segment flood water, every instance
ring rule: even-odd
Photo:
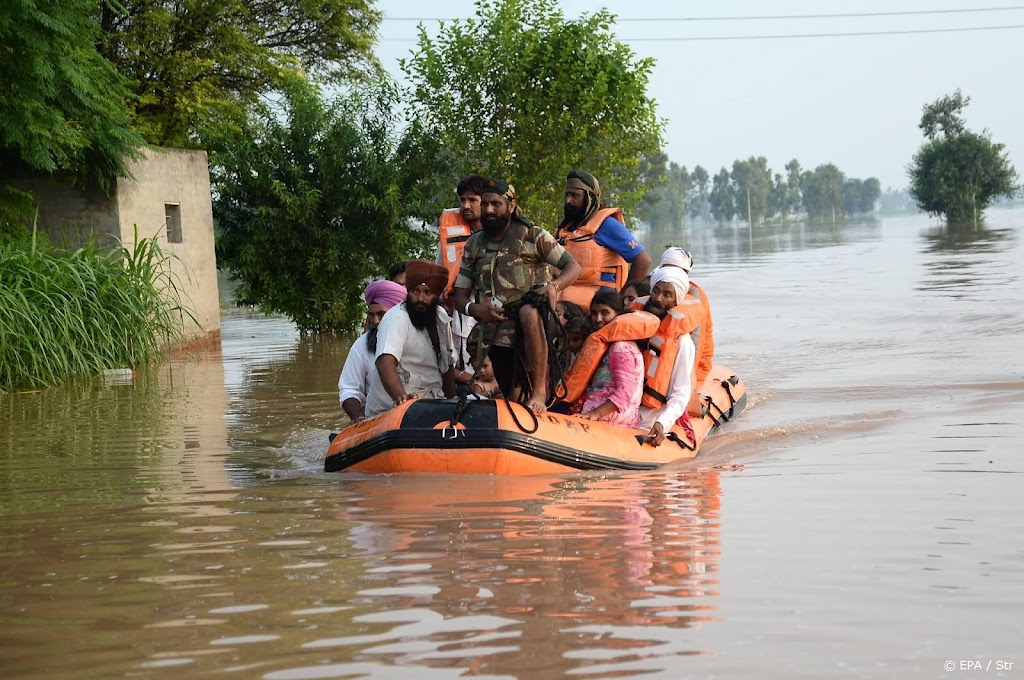
[[[327,434],[343,423],[335,391],[346,342],[301,338],[285,320],[226,308],[221,347],[164,365],[123,384],[98,379],[51,390],[0,396],[0,617],[0,673],[16,678],[134,678],[233,677],[297,680],[317,678],[789,678],[1024,677],[1024,457],[1024,211],[994,210],[981,230],[952,231],[921,215],[838,225],[695,230],[656,239],[690,246],[698,260],[692,276],[709,292],[719,359],[747,380],[749,408],[710,440],[699,459],[653,472],[511,478],[401,475],[377,477],[322,473]]]

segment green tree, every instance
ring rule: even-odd
[[[786,164],[785,168],[787,172],[787,188],[786,213],[795,214],[799,214],[802,208],[803,203],[801,189],[802,169],[798,160],[794,158]]]
[[[736,213],[736,208],[733,183],[731,183],[728,170],[724,167],[713,177],[712,186],[709,196],[709,207],[711,216],[720,223],[731,221]]]
[[[858,212],[865,214],[874,212],[879,199],[881,195],[881,189],[880,182],[877,178],[871,177],[863,181],[858,210]]]
[[[863,181],[857,178],[848,178],[844,180],[843,189],[843,212],[848,215],[852,215],[860,213],[861,199],[863,188]]]
[[[439,167],[438,178],[449,190],[454,176],[471,172],[501,177],[514,184],[526,216],[549,227],[561,220],[563,184],[567,171],[578,167],[594,174],[602,182],[606,202],[621,206],[628,214],[642,196],[643,187],[637,181],[643,158],[660,150],[663,121],[656,116],[655,103],[646,92],[654,60],[640,59],[613,34],[614,16],[604,9],[569,20],[562,15],[556,0],[477,0],[475,18],[442,24],[435,39],[421,26],[417,48],[400,64],[413,86],[410,103],[428,134],[438,140],[449,155]]]
[[[784,221],[788,214],[788,186],[786,181],[780,173],[775,173],[774,177],[774,181],[769,194],[768,208],[767,217],[770,219],[775,216],[779,216]]]
[[[334,83],[365,75],[377,68],[372,52],[381,15],[370,0],[99,0],[97,12],[103,32],[100,44],[103,54],[134,82],[136,126],[150,143],[168,146],[195,146],[198,132],[217,121],[236,121],[243,109],[256,103],[262,95],[281,89],[290,78],[309,75]]]
[[[320,331],[354,328],[362,317],[361,282],[384,273],[391,263],[430,252],[432,237],[409,218],[423,214],[421,179],[437,149],[420,147],[417,134],[398,138],[400,98],[396,87],[387,83],[325,103],[310,87],[298,82],[277,105],[266,104],[255,109],[241,129],[226,131],[211,141],[217,151],[213,173],[216,196],[214,211],[221,232],[217,245],[219,262],[241,283],[235,295],[240,304],[257,304],[265,311],[287,314],[301,330]]]
[[[845,178],[843,173],[832,163],[818,166],[814,171],[805,172],[801,177],[802,197],[804,207],[809,217],[814,220],[835,219],[842,216],[843,210],[843,187]]]
[[[96,49],[100,28],[90,14],[95,4],[84,0],[8,0],[0,12],[0,99],[0,165],[20,163],[32,169],[48,173],[65,173],[74,184],[94,182],[108,189],[117,177],[126,175],[125,158],[135,156],[143,141],[131,128],[128,104],[130,93],[126,81]]]
[[[749,216],[754,224],[763,224],[768,208],[769,197],[772,185],[772,176],[765,157],[760,157],[751,157],[745,161],[734,161],[731,177],[733,184],[733,194],[735,198],[736,212],[741,218],[747,218],[749,205]]]
[[[706,169],[697,164],[691,174],[691,187],[687,202],[689,215],[693,219],[704,218],[705,220],[709,213],[709,186],[710,178]]]
[[[921,209],[931,214],[944,216],[949,223],[966,223],[976,221],[997,197],[1013,195],[1017,175],[1002,144],[993,143],[987,131],[978,134],[966,129],[962,113],[971,100],[958,90],[953,95],[943,97],[924,107],[920,127],[927,139],[914,156],[908,169],[910,182],[909,191]]]

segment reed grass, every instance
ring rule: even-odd
[[[139,238],[137,228],[134,247],[101,248],[93,242],[71,253],[64,253],[44,242],[29,242],[0,244],[0,391],[51,386],[110,368],[138,367],[161,359],[161,349],[182,339],[185,316],[195,317],[183,303],[181,290],[169,264],[174,256],[164,253],[156,239]]]

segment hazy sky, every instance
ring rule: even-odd
[[[1024,4],[981,0],[714,0],[608,0],[604,2],[560,0],[567,18],[605,6],[618,17],[615,34],[639,55],[657,60],[648,90],[666,121],[665,150],[671,159],[690,168],[700,163],[712,173],[738,158],[765,155],[773,172],[784,172],[784,164],[795,156],[806,169],[831,161],[851,177],[877,177],[884,186],[906,186],[906,165],[923,139],[917,126],[923,105],[960,87],[972,100],[965,117],[972,130],[990,129],[994,140],[1006,144],[1012,163],[1024,174]],[[377,54],[387,68],[401,81],[398,59],[408,56],[415,43],[417,22],[394,20],[405,17],[444,19],[474,16],[473,0],[378,0],[377,4],[385,13]],[[666,21],[671,18],[741,17],[1007,8],[1020,9],[869,17]],[[934,30],[999,26],[1021,26],[997,30],[808,38],[740,39],[736,37]],[[437,21],[427,21],[428,33],[436,34]],[[677,38],[703,38],[687,42]]]

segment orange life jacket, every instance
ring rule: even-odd
[[[571,232],[560,228],[555,236],[558,240],[581,266],[583,272],[575,282],[560,293],[559,299],[574,302],[587,310],[595,293],[603,288],[612,287],[618,292],[627,283],[628,263],[617,252],[596,243],[595,235],[607,217],[611,216],[624,224],[624,217],[620,208],[603,208],[596,211],[587,222]],[[614,282],[602,281],[602,273],[614,273]]]
[[[472,232],[470,227],[461,216],[460,208],[450,208],[443,210],[439,219],[439,247],[441,258],[441,263],[449,272],[447,291],[453,290],[460,267],[465,244]]]
[[[699,300],[688,293],[682,302],[668,311],[660,323],[658,330],[649,340],[647,350],[643,352],[645,367],[645,382],[641,404],[650,408],[661,408],[666,402],[672,373],[678,354],[680,337],[685,334],[690,334],[700,325],[703,315],[703,309]],[[695,371],[691,370],[691,400],[696,391]],[[645,297],[636,299],[632,306],[642,308],[649,298]]]
[[[703,312],[703,318],[699,327],[691,334],[696,348],[696,377],[698,385],[702,384],[712,367],[714,351],[713,328],[710,306],[706,293],[700,286],[691,281],[689,293],[700,301]]]
[[[646,339],[656,333],[661,321],[654,315],[647,312],[640,311],[618,315],[603,327],[588,336],[565,377],[566,394],[563,400],[570,403],[575,402],[583,395],[609,346],[612,342]]]

